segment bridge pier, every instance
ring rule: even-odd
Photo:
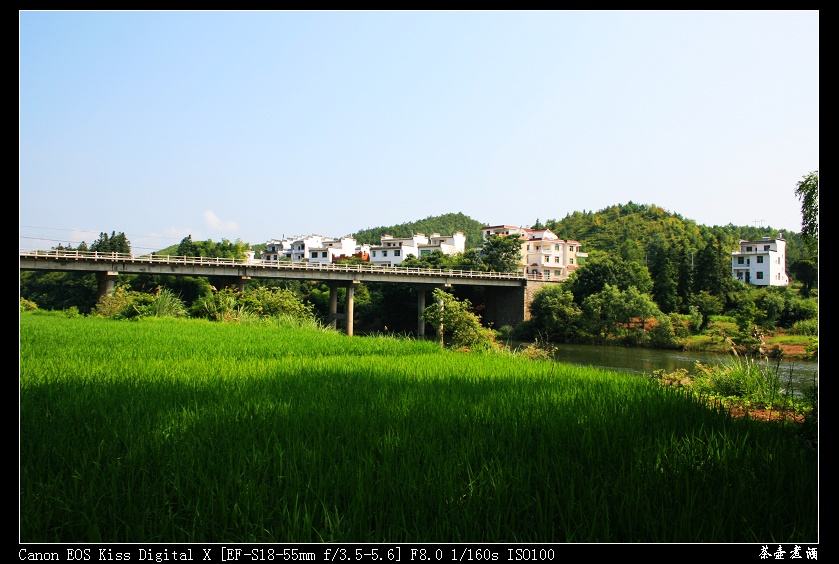
[[[346,318],[346,333],[349,337],[353,335],[354,305],[354,294],[355,288],[359,281],[352,281],[347,286]]]
[[[526,285],[516,287],[488,287],[485,296],[485,303],[486,307],[483,313],[482,320],[487,324],[497,329],[504,326],[514,327],[530,317],[528,309],[528,294]]]
[[[425,321],[422,317],[426,306],[426,296],[425,294],[427,285],[423,284],[416,284],[417,294],[417,302],[418,320],[417,335],[419,339],[423,339],[425,335]]]
[[[338,324],[338,320],[345,320],[345,328],[347,336],[352,336],[354,329],[354,293],[356,285],[359,283],[356,279],[346,284],[347,293],[345,309],[345,313],[338,313],[337,308],[339,283],[334,281],[328,283],[330,292],[329,323],[333,329],[337,329]]]
[[[97,283],[98,288],[97,295],[97,300],[101,300],[105,296],[113,293],[118,277],[118,272],[114,271],[101,271],[96,273]]]

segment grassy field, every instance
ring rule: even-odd
[[[20,542],[63,542],[725,542],[818,543],[818,453],[788,426],[730,417],[685,392],[662,387],[649,379],[520,357],[508,353],[468,354],[442,350],[433,343],[382,337],[348,337],[338,332],[271,323],[244,325],[165,319],[131,322],[22,313],[20,320]]]

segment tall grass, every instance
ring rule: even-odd
[[[22,314],[20,320],[20,541],[29,542],[818,542],[818,453],[782,427],[731,418],[688,395],[635,376],[501,354],[464,354],[440,349],[434,342],[348,336],[318,327],[291,327],[285,324],[222,324],[194,320],[160,319],[132,322]]]

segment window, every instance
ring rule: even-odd
[[[572,244],[570,247],[569,245],[569,250],[570,252],[574,252],[575,248]]]
[[[323,258],[327,258],[328,251],[322,251],[321,253],[321,257]]]
[[[399,250],[395,250],[394,252],[394,256],[397,257],[401,256],[401,251]]]
[[[770,249],[770,245],[764,245],[764,251],[769,251]]]
[[[424,250],[420,250],[420,256],[425,256],[430,254],[430,250],[428,249],[422,249]]]
[[[763,272],[757,272],[756,274],[757,279],[763,279]]]
[[[752,251],[752,247],[751,246],[747,246],[746,248],[746,252],[750,252]]]
[[[574,259],[572,258],[570,258],[568,262],[571,265],[575,264],[574,263]]]
[[[558,251],[562,250],[560,249],[560,245],[558,244],[555,245],[555,250]]]
[[[375,257],[377,256],[377,251],[373,250],[375,251],[372,251],[372,256]]]
[[[763,256],[759,256],[755,258],[758,264],[762,264],[763,262]]]
[[[737,262],[737,263],[741,265],[744,264],[744,257],[738,257]]]
[[[560,258],[561,257],[557,256],[553,258],[555,263],[560,263]]]
[[[744,272],[740,271],[738,272],[737,273],[737,279],[741,281],[743,280],[743,273]]]
[[[550,262],[550,257],[548,255],[544,255],[543,258],[543,262]]]
[[[311,253],[311,258],[316,259],[317,257],[317,253],[318,252],[314,251],[312,252]]]
[[[388,255],[388,251],[387,250],[383,250],[382,252],[382,256],[385,257],[389,256]]]

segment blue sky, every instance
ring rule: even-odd
[[[704,225],[758,225],[800,231],[800,201],[793,195],[798,180],[819,167],[819,11],[548,11],[542,12],[322,11],[19,11],[19,216],[21,249],[93,242],[101,232],[125,232],[135,250],[152,251],[191,238],[262,243],[270,239],[313,233],[337,237],[370,227],[398,224],[436,215],[461,212],[486,224],[524,225],[624,203],[654,204]]]

